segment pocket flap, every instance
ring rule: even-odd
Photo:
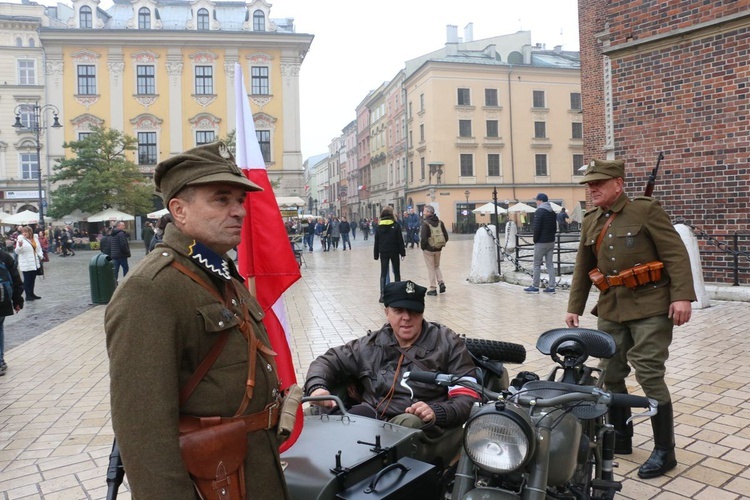
[[[617,227],[614,234],[618,237],[636,236],[639,232],[642,226],[640,225],[629,225],[625,226]]]
[[[179,442],[183,459],[191,476],[203,479],[216,479],[229,474],[242,467],[247,449],[247,441],[245,423],[239,419],[217,425],[204,427],[197,430],[180,435]]]
[[[219,303],[213,303],[198,308],[197,312],[202,317],[205,329],[209,333],[216,333],[239,325],[240,321],[239,317]]]

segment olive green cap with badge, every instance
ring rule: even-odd
[[[246,191],[262,191],[261,187],[248,180],[237,165],[233,156],[226,145],[219,141],[195,147],[159,163],[156,167],[154,177],[156,192],[161,194],[165,206],[182,189],[187,186],[214,183],[229,183],[242,188]]]
[[[598,180],[607,180],[613,178],[624,178],[624,160],[599,160],[595,159],[590,162],[588,167],[585,172],[584,177],[579,183],[582,184]]]

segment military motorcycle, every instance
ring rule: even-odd
[[[643,407],[649,410],[632,418],[649,417],[656,413],[657,403],[644,397],[609,393],[601,388],[601,370],[585,365],[589,357],[608,359],[615,353],[614,340],[605,332],[579,328],[566,328],[547,331],[539,337],[536,348],[558,364],[543,381],[531,372],[521,372],[509,387],[496,390],[489,387],[500,378],[491,368],[493,359],[485,355],[474,358],[483,373],[478,384],[459,375],[412,371],[404,374],[401,384],[407,387],[421,383],[449,386],[460,385],[473,390],[481,396],[481,403],[476,404],[462,432],[457,461],[450,457],[426,458],[423,454],[425,437],[421,431],[348,414],[307,416],[298,442],[282,455],[288,487],[294,499],[420,499],[431,500],[443,498],[458,500],[612,499],[622,486],[614,477],[614,429],[605,419],[610,407]],[[341,409],[346,406],[340,399],[336,401]]]

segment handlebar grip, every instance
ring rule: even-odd
[[[410,371],[408,378],[409,381],[426,383],[431,384],[435,384],[438,382],[438,378],[440,374],[435,372],[421,371]]]
[[[634,395],[628,394],[612,393],[612,401],[610,405],[612,407],[637,407],[650,408],[650,402],[648,398],[641,396]]]

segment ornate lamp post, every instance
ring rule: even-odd
[[[44,200],[42,184],[41,153],[41,139],[46,129],[46,123],[41,122],[46,116],[47,111],[52,111],[53,115],[53,119],[52,128],[61,128],[58,117],[59,113],[59,109],[55,106],[51,104],[41,106],[37,103],[33,104],[20,104],[14,109],[15,119],[14,128],[27,130],[35,134],[36,157],[37,163],[38,196],[39,210],[39,227],[44,228]],[[21,113],[29,113],[28,120],[28,126],[23,124],[21,118]]]
[[[466,225],[466,230],[468,233],[469,215],[468,207],[470,192],[469,190],[465,190],[464,194],[466,199],[465,211],[466,211],[465,221]]]

